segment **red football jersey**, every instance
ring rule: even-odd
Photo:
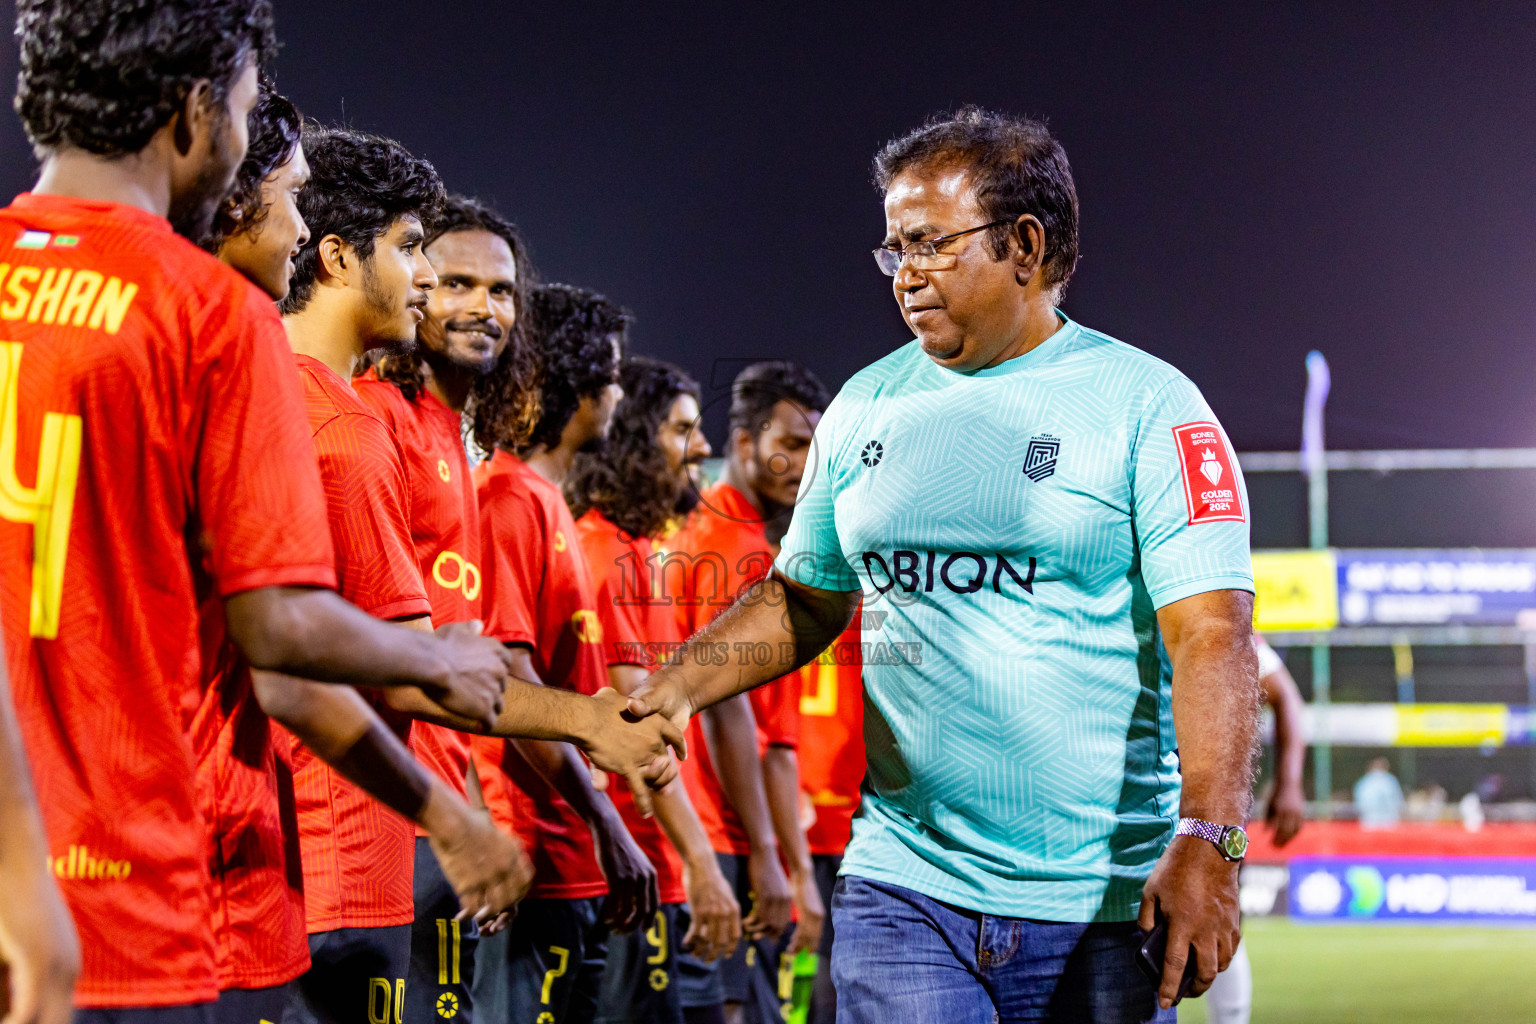
[[[650,538],[631,538],[594,508],[587,511],[576,523],[586,561],[592,576],[607,665],[631,664],[653,671],[680,643],[681,637],[673,607],[653,582],[655,546]],[[630,833],[657,870],[661,903],[681,903],[687,900],[681,859],[656,819],[640,817],[624,777],[610,774],[608,790]]]
[[[606,684],[606,662],[597,605],[574,521],[560,491],[515,456],[501,450],[475,470],[480,509],[482,553],[488,563],[483,601],[487,633],[506,643],[530,646],[532,665],[546,684],[591,694]],[[475,736],[471,745],[487,804],[497,825],[522,839],[536,873],[528,898],[585,898],[604,895],[608,887],[595,858],[590,827],[503,739]]]
[[[74,996],[81,1007],[160,1006],[204,1001],[217,995],[205,821],[197,808],[194,755],[185,729],[200,701],[199,600],[272,585],[331,586],[335,580],[323,502],[286,340],[271,302],[237,273],[179,237],[163,218],[119,204],[25,194],[0,213],[0,440],[0,605],[15,701],[48,833],[50,861],[79,930],[84,964]]]
[[[861,617],[857,611],[847,630],[817,660],[801,668],[799,769],[801,790],[807,794],[815,810],[815,821],[806,833],[812,855],[842,855],[850,835],[852,817],[859,806],[862,782],[866,768],[862,729],[863,715]]]
[[[681,530],[667,540],[662,584],[673,597],[682,634],[689,637],[730,606],[742,591],[766,576],[772,565],[772,555],[760,514],[741,491],[723,482],[704,490],[700,503]],[[688,741],[690,754],[682,772],[694,804],[717,852],[747,854],[750,847],[745,830],[721,787],[697,719],[690,723]],[[798,746],[800,681],[798,674],[782,677],[748,692],[758,729],[760,750],[770,745]],[[740,657],[730,650],[724,657]]]
[[[433,626],[479,619],[482,578],[477,499],[461,433],[461,417],[424,388],[410,401],[398,388],[370,371],[353,381],[357,394],[388,424],[400,444],[410,494],[411,532],[422,580],[431,603]],[[430,723],[416,722],[411,730],[412,751],[462,796],[471,753],[467,734]]]
[[[212,880],[211,899],[219,988],[261,988],[282,984],[304,973],[310,962],[305,921],[301,871],[292,793],[292,767],[287,733],[273,726],[254,698],[249,665],[228,637],[223,602],[212,596],[201,605],[201,643],[205,688],[188,730],[196,757],[199,807],[209,827],[208,864]]]
[[[318,360],[300,354],[298,358],[309,419],[327,500],[340,594],[366,612],[387,620],[430,614],[430,606],[420,579],[409,533],[409,497],[398,444],[383,422],[357,397],[350,384]],[[295,740],[293,758],[308,932],[313,933],[351,927],[385,927],[413,921],[414,825],[346,780]],[[379,708],[403,739],[408,739],[411,722]]]

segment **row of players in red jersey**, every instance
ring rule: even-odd
[[[45,814],[48,879],[30,879],[27,892],[61,886],[84,949],[78,1007],[183,1009],[215,998],[229,1020],[378,1018],[378,981],[396,1018],[423,1019],[395,961],[352,977],[354,931],[404,929],[412,979],[431,976],[437,1016],[469,1015],[468,971],[443,959],[471,929],[449,911],[423,917],[423,851],[452,899],[490,925],[530,880],[522,855],[458,809],[478,796],[532,860],[530,900],[590,901],[609,891],[618,855],[593,842],[595,800],[571,778],[574,753],[527,744],[578,742],[595,763],[665,787],[664,725],[620,722],[621,699],[576,704],[543,695],[560,686],[599,700],[617,668],[644,670],[769,565],[767,517],[800,475],[781,471],[759,491],[768,421],[744,428],[731,482],[713,488],[671,549],[723,557],[733,576],[719,593],[666,593],[666,571],[639,605],[605,597],[630,565],[650,567],[656,539],[619,529],[595,503],[576,523],[554,478],[572,422],[601,437],[602,388],[587,390],[542,443],[561,375],[546,372],[542,418],[518,436],[516,387],[553,325],[532,331],[515,299],[529,295],[522,253],[491,212],[461,200],[444,209],[436,173],[386,140],[338,130],[276,148],[242,181],[258,215],[208,243],[276,298],[297,262],[285,331],[261,293],[173,232],[205,237],[242,156],[193,89],[140,150],[133,171],[67,141],[51,150],[37,189],[0,213],[0,320],[4,321],[6,496],[0,542],[8,549],[0,597],[18,720]],[[808,669],[810,690],[788,679],[754,702],[754,747],[793,749],[798,733],[826,726],[839,743],[857,734],[857,665],[845,656]],[[608,786],[642,855],[624,862],[650,892],[605,915],[656,945],[648,914],[689,897],[685,868],[659,822],[639,816],[624,784]],[[715,852],[756,857],[772,837],[740,820],[707,752],[721,738],[698,723],[686,784]],[[800,767],[818,806],[816,855],[840,853],[861,774],[830,740]],[[454,288],[494,307],[497,286],[428,262],[433,219],[443,259],[452,264],[456,242],[476,233],[507,250],[510,317],[455,315]],[[223,80],[225,117],[240,122],[255,104],[259,31]],[[24,83],[32,33],[47,34],[54,64],[70,20],[101,14],[67,2],[22,17]],[[366,179],[378,221],[361,235],[337,213]],[[352,379],[365,351],[412,340],[423,320],[422,348]],[[161,209],[134,206],[131,174],[163,175],[170,198]],[[467,405],[477,440],[505,448],[471,474],[461,439]],[[47,930],[5,949],[20,970],[34,966]],[[231,0],[223,32],[250,32],[261,19]],[[790,396],[767,408],[802,423],[819,410]],[[410,179],[381,200],[372,161]],[[548,1019],[591,1019],[576,992]],[[462,627],[433,639],[428,628],[484,620],[487,640]],[[427,294],[448,297],[431,341]],[[397,759],[404,737],[433,779]],[[511,658],[513,674],[548,686],[497,685]],[[133,35],[111,17],[94,38]],[[543,971],[542,1003],[549,1007],[553,967]]]

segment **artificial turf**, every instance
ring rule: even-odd
[[[1253,1024],[1509,1024],[1536,1022],[1536,929],[1421,926],[1302,925],[1278,918],[1249,918],[1243,927],[1254,973]],[[1205,1024],[1207,1018],[1200,999],[1180,1005],[1180,1024]]]

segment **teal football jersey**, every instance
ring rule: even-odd
[[[810,587],[862,591],[867,777],[843,872],[900,885],[959,906],[998,915],[1057,921],[1115,921],[1135,918],[1142,886],[1176,825],[1180,780],[1171,709],[1171,667],[1158,633],[1157,608],[1220,588],[1253,591],[1244,485],[1227,439],[1197,388],[1180,372],[1154,356],[1064,319],[1062,327],[1038,348],[998,366],[965,374],[938,367],[914,341],[851,378],[830,406],[816,430],[816,448],[776,567]]]

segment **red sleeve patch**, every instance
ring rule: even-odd
[[[1195,422],[1174,427],[1173,432],[1182,470],[1181,474],[1186,499],[1190,525],[1220,521],[1246,521],[1233,458],[1223,433],[1215,422]]]

